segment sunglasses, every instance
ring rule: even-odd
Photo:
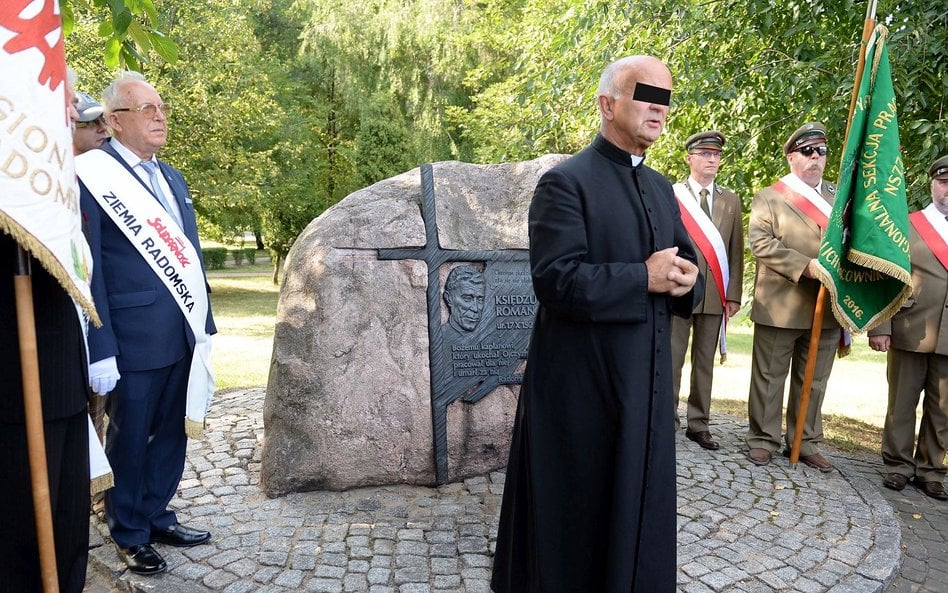
[[[103,117],[100,117],[94,120],[86,122],[75,122],[75,127],[77,128],[96,127],[101,125],[105,125],[105,121]]]
[[[828,147],[824,146],[815,147],[813,146],[806,146],[796,150],[796,152],[800,152],[803,156],[808,157],[812,156],[815,151],[819,156],[826,156],[828,152]]]

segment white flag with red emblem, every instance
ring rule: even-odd
[[[58,0],[1,0],[0,5],[0,174],[0,229],[33,255],[64,288],[92,320],[98,323],[89,288],[91,258],[88,246],[82,233],[78,186],[75,178],[70,121],[67,115],[66,71],[61,20]]]

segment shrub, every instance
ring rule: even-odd
[[[236,266],[240,266],[242,264],[244,257],[244,253],[242,249],[237,249],[231,252]]]
[[[227,249],[220,247],[212,247],[203,249],[205,264],[208,269],[222,269],[224,268],[227,256]]]
[[[243,253],[244,257],[248,263],[248,264],[253,265],[255,262],[256,253],[256,249],[252,248],[243,248]]]

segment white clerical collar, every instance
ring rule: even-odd
[[[638,166],[645,160],[645,156],[643,154],[642,156],[636,155],[630,153],[630,158],[634,168]]]

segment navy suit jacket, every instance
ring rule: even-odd
[[[195,341],[194,335],[171,294],[158,278],[138,251],[104,212],[80,178],[80,204],[88,223],[88,236],[94,264],[92,279],[92,295],[103,324],[101,328],[90,327],[89,342],[90,361],[95,362],[115,355],[119,371],[145,371],[169,366],[192,352]],[[193,206],[185,180],[180,172],[166,163],[159,161],[160,168],[172,191],[183,219],[183,230],[200,255],[202,271],[204,267]],[[124,166],[135,179],[140,179],[108,142],[99,147]],[[210,334],[217,333],[209,303],[205,329]],[[151,194],[150,187],[142,184]]]

